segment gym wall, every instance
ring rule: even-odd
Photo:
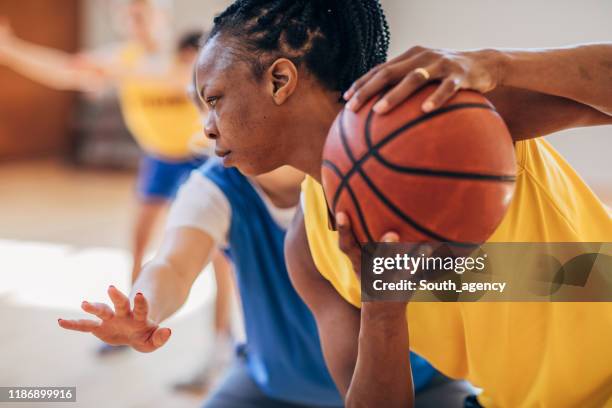
[[[46,155],[63,151],[69,146],[70,126],[75,95],[71,93],[51,90],[35,83],[5,68],[0,65],[0,160]],[[69,51],[77,50],[79,44],[80,0],[64,0],[60,2],[44,0],[0,0],[0,16],[8,17],[15,32],[27,40]]]

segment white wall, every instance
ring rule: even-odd
[[[176,36],[180,35],[184,31],[196,28],[205,30],[211,28],[214,16],[225,9],[232,2],[228,0],[170,0],[172,19],[172,23]],[[108,5],[121,0],[83,0],[83,46],[88,47],[94,47],[106,44],[110,41],[118,39],[119,35],[113,28],[111,24],[110,11],[112,8]]]
[[[494,0],[382,0],[390,23],[392,36],[391,55],[395,55],[414,45],[448,48],[465,49],[485,47],[553,47],[585,42],[612,41],[612,0],[514,0],[510,1]],[[548,138],[590,184],[598,188],[608,187],[612,190],[612,126],[583,129],[576,129],[553,135]],[[612,99],[612,88],[609,95]]]

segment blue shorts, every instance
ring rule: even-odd
[[[140,199],[145,202],[164,201],[169,201],[173,199],[182,183],[186,180],[192,170],[196,169],[202,165],[207,159],[206,157],[200,158],[194,158],[182,161],[173,161],[161,159],[144,153],[140,163],[137,184],[137,192]]]
[[[305,405],[274,399],[264,394],[252,378],[246,363],[246,357],[239,352],[232,366],[216,388],[203,403],[202,408],[252,408],[256,407],[275,408],[331,408],[328,406],[321,406]],[[478,391],[465,381],[452,380],[436,372],[427,385],[421,388],[415,395],[415,407],[422,408],[457,407],[470,408],[481,408],[474,394]]]

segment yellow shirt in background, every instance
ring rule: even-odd
[[[408,304],[407,311],[411,349],[425,358],[435,367],[447,376],[466,379],[484,391],[478,398],[484,407],[582,407],[612,407],[612,303],[433,303],[416,302]],[[612,215],[578,175],[548,143],[540,138],[516,143],[518,174],[515,196],[503,221],[489,242],[612,242]],[[327,210],[322,186],[310,177],[302,184],[305,225],[313,259],[319,271],[349,303],[360,308],[360,284],[353,271],[350,262],[337,246],[337,233],[328,229]]]
[[[147,152],[158,157],[174,160],[180,160],[192,156],[190,149],[190,141],[199,134],[203,134],[202,125],[198,111],[189,99],[187,93],[187,82],[184,89],[180,89],[170,81],[164,82],[163,77],[153,79],[138,75],[138,65],[145,63],[146,54],[142,48],[136,45],[129,44],[120,51],[119,64],[125,68],[135,70],[134,75],[127,75],[121,81],[119,88],[119,98],[123,116],[127,127],[141,147]]]

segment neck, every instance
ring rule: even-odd
[[[298,129],[298,133],[291,136],[296,142],[288,156],[288,164],[321,182],[321,170],[323,150],[326,139],[330,128],[339,111],[343,108],[343,104],[339,102],[337,93],[326,92],[325,95],[315,95],[314,100],[317,102],[310,104],[305,104],[308,114],[304,116],[305,120],[297,126],[295,124],[290,128]]]
[[[303,173],[294,169],[285,166],[271,172],[253,177],[254,181],[265,193],[276,207],[281,208],[288,208],[296,206],[299,200],[301,182],[304,176]]]

